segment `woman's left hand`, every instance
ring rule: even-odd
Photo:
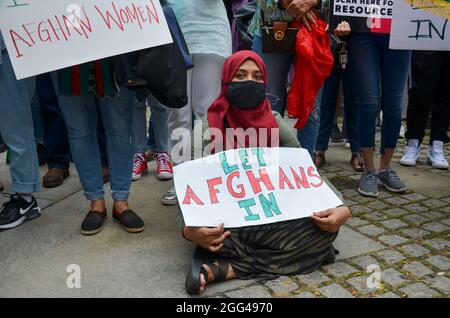
[[[346,36],[350,34],[351,32],[351,28],[348,22],[346,21],[344,21],[340,23],[339,24],[335,30],[334,29],[334,34],[339,37]]]
[[[315,213],[311,216],[312,219],[320,229],[329,232],[334,233],[338,232],[339,228],[349,219],[350,215],[350,211],[348,207],[344,206],[335,208],[324,211],[323,212]]]

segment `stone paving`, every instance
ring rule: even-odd
[[[360,297],[394,298],[407,297],[425,297],[450,298],[450,259],[449,255],[450,243],[450,171],[433,169],[423,161],[426,157],[427,145],[422,151],[422,160],[413,171],[419,174],[423,171],[447,177],[447,189],[438,197],[431,197],[411,190],[402,195],[397,195],[381,190],[380,198],[374,199],[363,198],[355,191],[360,175],[352,171],[350,166],[336,166],[329,162],[321,170],[343,194],[347,205],[351,206],[352,216],[346,226],[383,245],[383,249],[377,252],[372,252],[345,259],[307,275],[291,277],[282,277],[275,281],[262,285],[255,284],[249,287],[242,287],[235,292],[243,296],[252,297],[269,293],[273,297],[295,297],[316,298],[331,297],[335,298]],[[402,155],[405,140],[401,139],[394,160],[398,162]],[[445,148],[446,157],[450,159],[450,145]],[[376,285],[377,272],[382,280]],[[233,291],[220,296],[233,296]],[[256,291],[255,286],[259,287]]]
[[[252,281],[234,281],[209,285],[203,297],[282,297],[305,298],[340,297],[372,297],[387,298],[410,297],[450,297],[450,291],[450,171],[438,171],[424,164],[405,169],[395,164],[395,169],[400,169],[410,188],[406,194],[396,196],[382,189],[379,199],[363,198],[355,191],[360,175],[352,170],[347,161],[350,153],[340,144],[333,144],[327,154],[328,163],[321,170],[342,193],[346,203],[352,209],[352,217],[339,235],[336,246],[340,253],[337,262],[311,274],[280,278],[263,284]],[[4,270],[0,271],[0,296],[71,297],[186,297],[183,286],[185,275],[193,247],[181,239],[174,221],[175,209],[163,207],[159,204],[159,197],[169,187],[169,183],[160,183],[151,175],[134,184],[132,203],[143,216],[148,228],[139,236],[131,236],[108,221],[102,234],[87,239],[78,233],[79,223],[85,213],[86,205],[81,196],[81,188],[74,168],[71,176],[63,187],[55,190],[44,190],[38,195],[41,206],[45,208],[43,217],[11,231],[0,232],[0,257]],[[81,265],[87,278],[81,290],[69,290],[65,287],[66,273],[64,264],[74,262]],[[4,154],[0,158],[0,178],[9,190],[8,167],[4,165]],[[394,161],[398,162],[404,143],[402,139]],[[446,145],[445,153],[450,159],[450,145]],[[427,157],[424,149],[422,159]]]

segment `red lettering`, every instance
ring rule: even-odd
[[[319,181],[320,182],[316,184],[312,183],[311,182],[311,186],[315,188],[318,188],[322,186],[324,182],[322,178],[316,173],[316,169],[312,166],[308,168],[308,176],[315,178],[317,178]]]
[[[71,36],[70,28],[71,30],[71,28],[75,30],[80,36],[83,36],[83,34],[73,22],[67,16],[63,15],[63,17],[62,15],[63,21],[66,27],[67,33]]]
[[[139,18],[138,12],[135,4],[132,5],[133,11],[128,7],[126,9],[127,13],[132,19],[133,20],[137,21],[139,25],[140,29],[142,29],[142,24],[140,19]]]
[[[82,6],[83,12],[86,19],[86,21],[84,21],[79,17],[75,15],[79,24],[80,24],[81,28],[83,31],[87,39],[88,38],[89,38],[87,33],[86,30],[88,30],[91,34],[92,32],[92,28],[91,23],[86,13],[84,6]]]
[[[66,41],[68,41],[68,38],[63,29],[58,17],[55,14],[55,19],[57,22],[59,26],[59,29],[63,35]]]
[[[191,188],[190,186],[187,186],[187,188],[183,202],[183,204],[187,205],[191,205],[191,200],[195,200],[193,201],[198,205],[204,205],[204,204],[198,197]]]
[[[301,178],[291,166],[291,171],[293,175],[294,179],[298,189],[302,188],[300,187],[306,188],[310,188],[310,185],[308,181],[303,167],[300,167]]]
[[[259,178],[255,177],[255,176],[252,171],[246,171],[249,181],[255,194],[262,192],[262,189],[260,185],[261,181],[263,183],[269,191],[273,191],[275,189],[265,169],[263,168],[259,169],[260,176]]]
[[[246,194],[244,186],[241,184],[240,184],[236,186],[239,191],[240,192],[236,192],[233,187],[232,182],[234,178],[239,178],[240,176],[240,172],[238,171],[233,171],[227,178],[227,187],[230,194],[235,198],[240,199],[244,198]]]
[[[17,40],[19,40],[26,44],[28,47],[32,47],[32,44],[29,43],[16,32],[14,30],[10,30],[9,32],[15,48],[16,50],[17,56],[15,57],[19,58],[23,56],[23,55],[20,51],[18,45]]]
[[[208,189],[210,194],[210,199],[212,204],[218,204],[217,193],[219,193],[221,192],[214,187],[221,184],[222,184],[222,180],[220,177],[216,177],[218,178],[211,179],[207,181],[208,185]]]
[[[112,5],[114,10],[114,12],[115,10],[117,21],[107,9],[105,13],[106,14],[106,18],[104,15],[98,7],[97,5],[94,6],[98,12],[100,14],[108,29],[110,30],[112,29],[111,24],[111,20],[114,22],[121,31],[125,31],[124,30],[123,24],[120,18],[114,2],[112,2]]]
[[[281,166],[279,169],[279,188],[281,189],[285,189],[285,184],[291,189],[292,189],[293,191],[294,187],[286,175]]]
[[[150,2],[152,6],[152,8],[151,8],[147,5],[145,6],[147,10],[148,15],[150,20],[150,23],[152,23],[152,16],[155,19],[156,23],[160,24],[159,23],[159,16],[154,5],[153,0],[150,0]]]

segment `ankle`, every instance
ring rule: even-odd
[[[102,212],[106,209],[106,205],[104,199],[100,199],[102,200],[91,201],[91,208],[90,206],[91,211],[97,211]]]
[[[119,215],[121,214],[125,211],[129,209],[128,201],[115,201],[113,207],[113,212],[115,215]]]

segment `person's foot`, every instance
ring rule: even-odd
[[[107,215],[106,209],[101,212],[100,211],[90,210],[84,219],[81,226],[81,233],[84,235],[93,235],[97,234],[103,230],[103,225]]]
[[[0,153],[3,153],[7,151],[8,150],[8,146],[4,143],[0,143]]]
[[[109,167],[106,165],[102,165],[102,173],[103,183],[105,184],[109,182],[110,181],[109,172]]]
[[[441,169],[445,170],[449,168],[449,164],[447,160],[445,158],[443,150],[443,142],[441,141],[434,140],[428,152],[427,161],[428,165],[429,163],[433,168],[437,169]]]
[[[4,203],[2,208],[0,210],[0,230],[10,229],[18,226],[25,222],[41,216],[41,210],[36,199],[31,195],[25,196],[23,197],[15,194],[10,196],[10,200]]]
[[[230,264],[223,260],[219,261],[217,260],[210,264],[203,264],[200,275],[200,285],[199,294],[206,290],[206,285],[212,283],[216,281],[224,281],[236,278],[236,276]]]
[[[400,128],[399,138],[405,138],[406,133],[407,129],[407,126],[406,121],[403,120],[401,124],[401,130]]]
[[[113,218],[115,222],[119,223],[127,232],[132,233],[139,233],[144,231],[144,221],[133,211],[134,210],[128,209],[120,213],[113,212]]]
[[[333,142],[342,142],[344,139],[344,137],[338,125],[339,124],[334,124],[332,130],[330,140]]]
[[[69,170],[66,170],[58,168],[50,168],[43,178],[43,186],[46,188],[52,188],[57,187],[63,184],[65,179],[69,177],[71,175],[70,174]]]
[[[378,176],[375,172],[368,170],[366,170],[361,177],[359,184],[358,191],[361,195],[369,197],[378,197],[379,193],[378,188]]]
[[[325,164],[326,160],[325,156],[325,152],[316,152],[315,159],[315,164],[317,168],[320,168]]]
[[[148,168],[147,161],[145,157],[144,153],[137,153],[139,154],[135,154],[134,158],[132,176],[132,181],[136,181],[142,178],[142,176],[148,173]]]
[[[177,205],[178,203],[175,187],[173,184],[168,191],[162,196],[161,201],[163,205],[172,206]]]
[[[154,155],[157,161],[157,178],[160,180],[169,180],[173,179],[173,170],[171,162],[169,156],[165,153],[158,153]]]
[[[37,154],[38,158],[39,166],[42,166],[46,164],[46,160],[47,152],[45,147],[42,143],[38,143],[37,146]]]
[[[403,156],[400,160],[400,164],[404,166],[414,166],[418,163],[417,162],[420,157],[420,150],[421,152],[419,141],[418,139],[413,139],[409,140],[405,150],[405,152]]]
[[[387,167],[387,168],[378,172],[379,183],[381,186],[385,186],[387,190],[391,191],[389,192],[400,193],[404,192],[408,189],[407,188],[405,184],[400,178],[396,172],[390,167]]]
[[[355,153],[351,155],[350,163],[354,171],[359,172],[363,172],[364,170],[364,164],[361,157],[359,153]]]

